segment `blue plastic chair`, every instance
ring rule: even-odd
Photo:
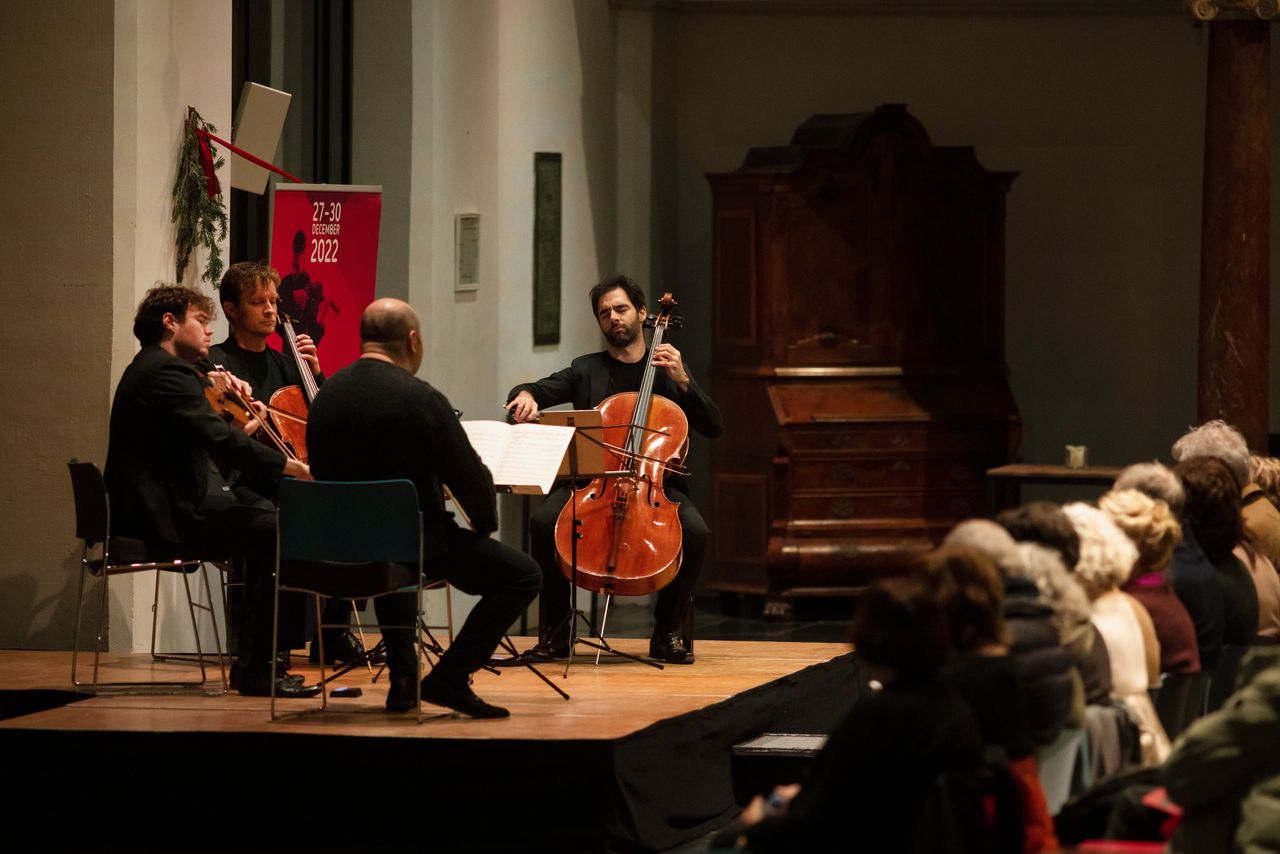
[[[366,599],[410,590],[418,594],[414,626],[385,626],[413,630],[415,639],[424,614],[423,526],[416,488],[409,479],[348,482],[285,480],[280,483],[278,502],[276,585],[273,627],[272,720],[276,720],[274,670],[278,643],[279,595],[281,591],[314,593],[317,627],[346,627],[321,625],[321,598]],[[420,643],[414,642],[418,673],[422,666]],[[324,651],[321,645],[321,680],[325,678]],[[327,709],[327,695],[322,691],[320,710]],[[423,719],[419,699],[418,722]]]

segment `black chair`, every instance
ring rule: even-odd
[[[1202,671],[1193,673],[1163,674],[1158,694],[1153,698],[1158,716],[1170,740],[1174,739],[1204,713],[1210,682],[1210,674]]]
[[[424,624],[423,527],[416,488],[410,480],[347,482],[285,480],[280,483],[278,507],[275,619],[274,638],[278,632],[280,591],[295,591],[315,594],[316,623],[319,628],[346,628],[321,622],[321,598],[366,599],[410,590],[418,597],[414,625],[382,627],[412,630],[419,674],[422,668],[422,648],[417,630]],[[322,630],[319,636],[322,683],[326,680]],[[276,720],[273,671],[271,715]],[[327,695],[322,691],[320,710],[327,708]],[[423,720],[419,696],[418,721]]]
[[[79,574],[72,666],[72,684],[93,693],[224,693],[228,690],[226,662],[216,620],[207,572],[202,573],[205,591],[205,603],[197,603],[191,595],[190,576],[206,563],[216,563],[209,557],[175,553],[172,547],[111,534],[109,501],[101,471],[94,463],[71,460],[68,465],[73,491],[76,520],[76,536],[82,540],[81,570]],[[159,596],[159,580],[162,572],[176,573],[182,577],[196,646],[195,662],[200,668],[200,680],[169,680],[100,682],[99,677],[110,578],[118,575],[156,570],[155,593],[152,608],[152,658],[157,661],[167,658],[155,652]],[[78,659],[85,580],[90,576],[102,578],[92,678],[87,684],[78,678]],[[209,682],[196,611],[206,611],[213,620],[214,641],[221,683],[215,691],[206,688]],[[90,557],[99,546],[102,550],[99,558]]]

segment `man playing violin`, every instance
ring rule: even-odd
[[[415,484],[423,513],[425,573],[428,578],[444,578],[460,590],[480,597],[453,642],[421,684],[421,699],[477,718],[506,717],[508,710],[483,702],[469,687],[470,674],[486,664],[505,632],[535,597],[541,583],[538,565],[527,555],[489,537],[497,528],[496,498],[492,477],[471,445],[445,395],[415,376],[422,364],[423,348],[419,318],[407,302],[380,298],[366,309],[360,320],[361,358],[332,376],[314,400],[309,421],[309,456],[317,476],[327,480],[367,480],[407,478]],[[412,632],[383,628],[391,680],[386,704],[393,712],[414,709],[416,674]],[[416,608],[413,594],[395,594],[374,600],[380,620],[391,625],[412,625]],[[471,531],[458,526],[444,505],[443,486],[447,486],[470,521]]]
[[[577,358],[566,368],[533,383],[518,385],[508,393],[507,411],[516,422],[537,421],[542,409],[570,402],[577,409],[594,408],[610,395],[639,390],[648,353],[641,327],[647,315],[644,292],[629,276],[615,276],[592,287],[589,300],[606,344],[606,350]],[[683,533],[683,561],[675,579],[659,592],[655,613],[655,626],[649,647],[650,657],[670,663],[690,664],[694,657],[681,639],[680,628],[691,605],[709,537],[709,528],[687,494],[681,479],[668,476],[664,482],[669,500],[679,503],[679,516]],[[570,487],[565,483],[553,490],[533,514],[530,523],[531,552],[542,568],[544,582],[540,600],[540,643],[525,656],[540,661],[569,655],[569,582],[557,567],[555,529],[559,515],[570,494]],[[694,430],[712,439],[723,431],[722,416],[713,401],[700,389],[687,370],[679,350],[664,341],[654,352],[654,391],[681,406]]]
[[[120,379],[112,406],[105,477],[110,499],[113,531],[180,554],[192,552],[245,557],[246,577],[245,613],[239,624],[240,694],[268,696],[271,689],[271,646],[275,519],[272,503],[257,493],[219,481],[219,466],[249,473],[258,481],[274,485],[283,476],[310,478],[308,467],[245,435],[258,426],[251,420],[242,431],[214,412],[203,391],[208,381],[195,367],[209,352],[211,333],[209,323],[216,311],[213,301],[193,288],[162,285],[149,291],[139,305],[132,328],[142,347]],[[277,696],[315,696],[319,686],[303,686],[299,678],[283,674],[277,680]],[[227,376],[227,382],[241,395],[249,390],[242,381]]]
[[[253,398],[267,404],[280,388],[302,385],[303,380],[296,360],[269,346],[268,339],[277,329],[281,319],[279,312],[279,274],[269,263],[243,261],[229,266],[220,283],[219,294],[229,327],[228,339],[210,348],[208,360],[213,365],[221,365],[251,386]],[[364,653],[358,638],[347,631],[327,628],[323,639],[327,663],[354,661]],[[316,345],[307,334],[298,334],[297,351],[318,385],[324,382]],[[343,600],[327,600],[321,617],[324,623],[342,622],[349,607]],[[296,648],[302,645],[303,635],[289,639],[282,638],[282,648]],[[268,486],[245,481],[249,487],[274,498],[274,490]],[[310,663],[319,663],[319,646],[312,638]],[[227,473],[230,479],[238,483],[245,479],[235,473]]]

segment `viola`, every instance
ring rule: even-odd
[[[230,386],[225,377],[225,368],[216,364],[214,373],[200,374],[205,396],[215,413],[231,424],[243,430],[252,419],[261,417],[261,413],[254,409],[252,402],[244,399]],[[289,458],[301,461],[291,443],[285,440],[275,429],[269,418],[261,418],[261,424],[254,436],[282,453]]]
[[[682,531],[678,515],[679,503],[668,500],[662,482],[666,471],[683,472],[681,463],[688,449],[688,419],[675,402],[653,392],[655,369],[653,355],[673,321],[674,298],[667,292],[659,302],[660,312],[652,318],[653,334],[639,392],[613,394],[598,406],[604,425],[603,435],[608,469],[626,473],[593,480],[585,487],[576,490],[558,518],[555,535],[558,563],[563,573],[586,590],[622,595],[645,595],[665,587],[675,578],[682,561]],[[578,519],[577,574],[573,574],[574,517]]]
[[[306,445],[306,426],[309,406],[318,392],[318,386],[309,364],[302,357],[297,348],[297,335],[289,318],[282,314],[277,327],[286,352],[292,356],[301,378],[301,385],[291,385],[280,388],[269,398],[268,415],[281,438],[291,445],[300,461],[305,463],[309,460]]]

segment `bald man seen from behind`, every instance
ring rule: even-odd
[[[411,305],[389,297],[372,302],[361,317],[361,358],[327,380],[313,403],[307,424],[311,471],[316,479],[346,481],[407,478],[416,485],[424,519],[424,548],[427,578],[442,578],[464,592],[480,597],[452,644],[421,684],[422,700],[477,718],[507,717],[508,711],[478,698],[470,687],[470,675],[488,661],[502,636],[535,597],[541,585],[541,573],[534,559],[489,537],[497,528],[496,498],[492,477],[470,444],[446,396],[415,376],[424,359],[420,320]],[[386,705],[392,712],[413,710],[416,673],[411,631],[384,629],[391,680]],[[380,622],[411,626],[416,598],[405,592],[374,600]],[[472,531],[459,527],[444,507],[443,486],[447,486],[472,524]]]

